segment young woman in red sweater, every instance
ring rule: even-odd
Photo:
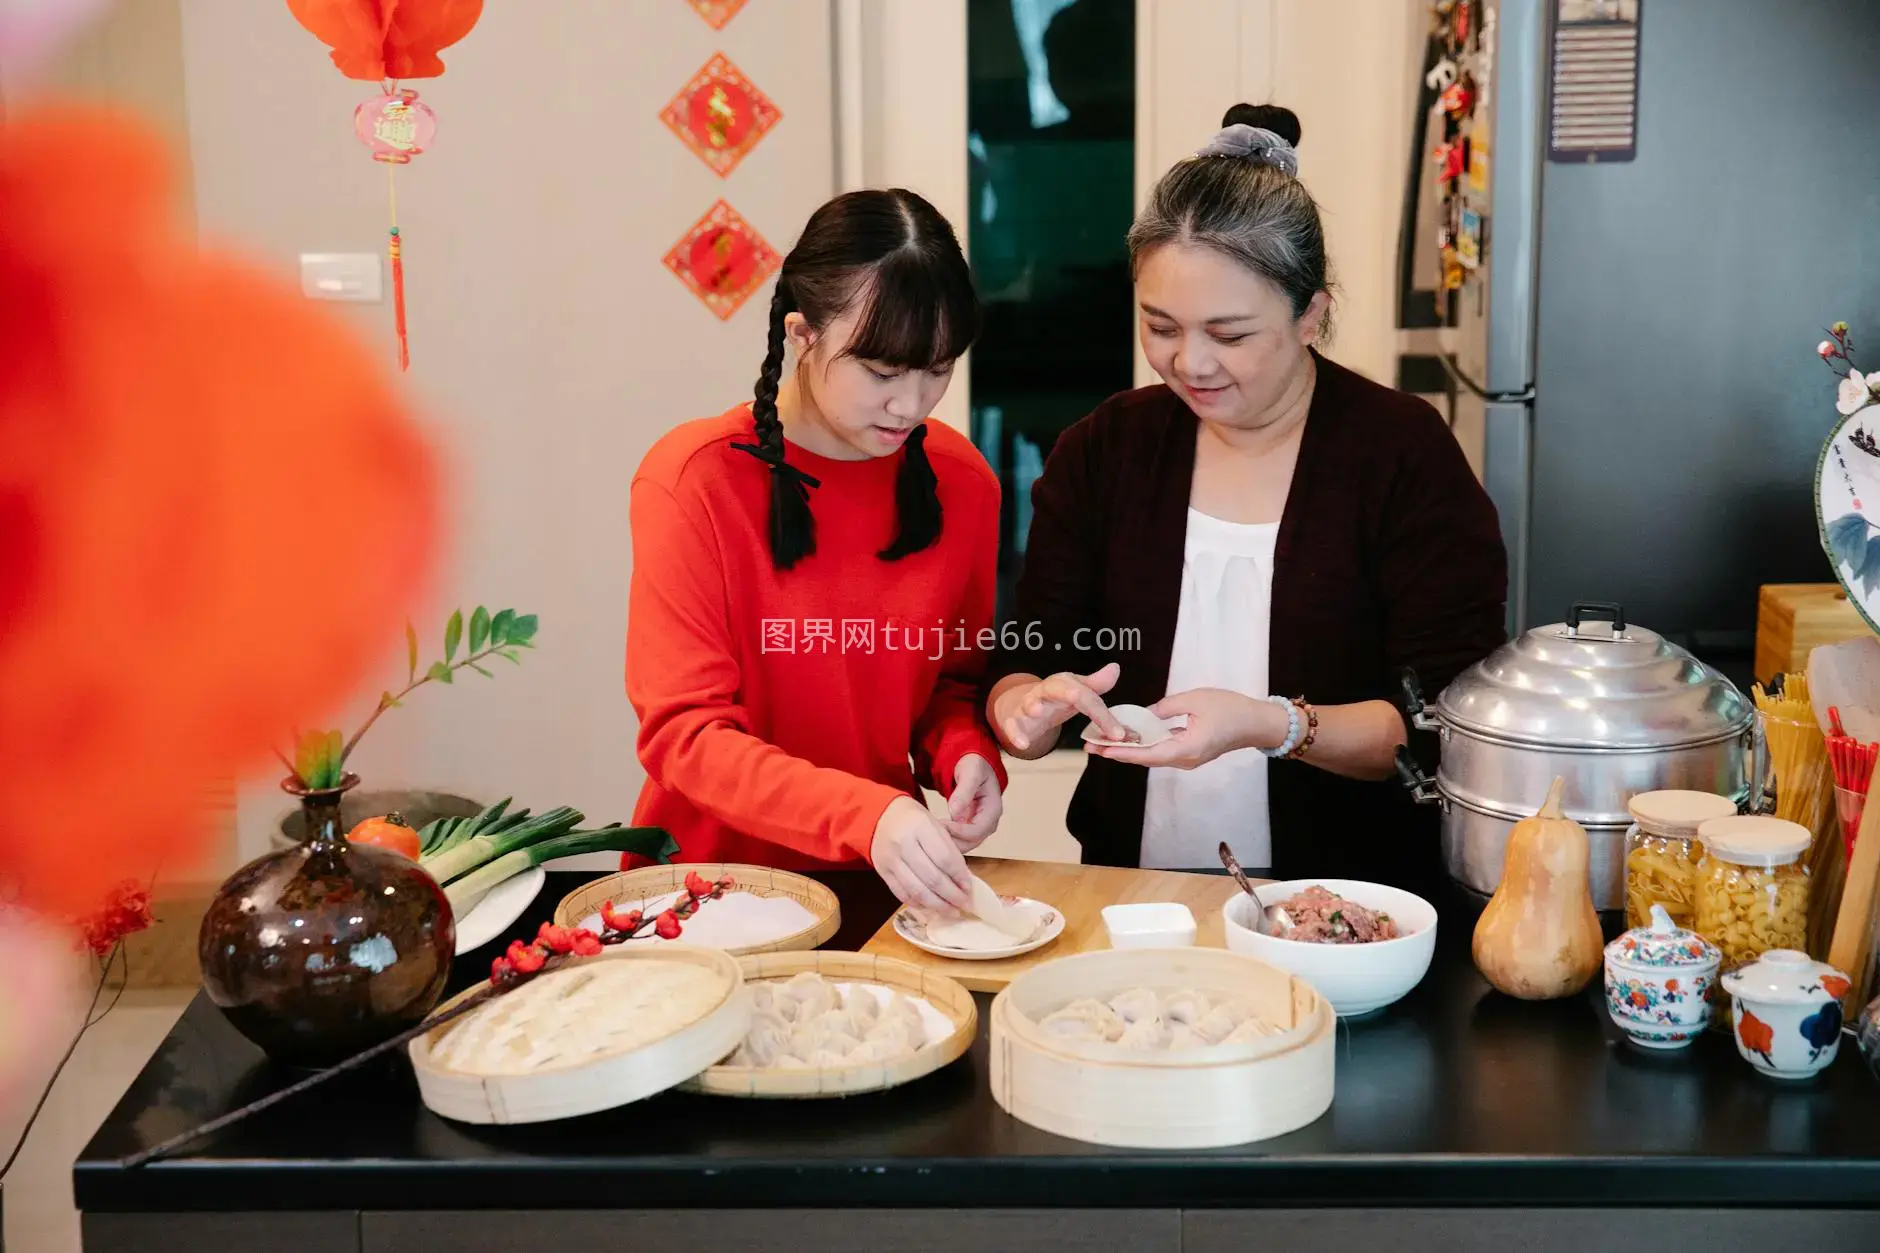
[[[968,439],[928,417],[982,321],[969,269],[951,227],[927,201],[904,190],[846,193],[817,210],[783,264],[771,306],[768,349],[752,402],[675,429],[650,450],[631,483],[632,566],[626,688],[641,722],[638,749],[647,776],[633,820],[668,829],[686,861],[744,861],[794,870],[872,865],[902,901],[942,912],[969,904],[971,881],[962,856],[997,827],[1005,776],[977,695],[994,608],[999,492],[997,479]],[[917,783],[948,797],[948,819],[930,816]]]

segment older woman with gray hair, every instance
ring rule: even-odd
[[[1105,701],[1141,704],[1181,728],[1158,743],[1092,747],[1068,817],[1088,864],[1214,867],[1225,842],[1243,865],[1285,877],[1342,876],[1417,886],[1438,868],[1434,814],[1418,811],[1390,776],[1408,731],[1393,698],[1400,668],[1414,668],[1432,692],[1503,642],[1507,562],[1494,509],[1444,423],[1426,403],[1365,379],[1320,355],[1333,303],[1320,210],[1297,175],[1298,118],[1282,107],[1237,105],[1209,144],[1162,176],[1128,236],[1143,350],[1163,384],[1114,396],[1060,436],[1033,491],[1034,514],[1016,606],[1024,646],[998,657],[989,680],[987,714],[1008,753],[1036,758],[1055,746],[1061,724],[1081,713],[1110,741],[1131,738]]]

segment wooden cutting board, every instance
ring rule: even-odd
[[[1228,876],[1152,870],[1082,866],[1078,864],[976,858],[968,860],[974,872],[1001,894],[1025,896],[1052,905],[1066,918],[1064,932],[1051,943],[1018,957],[991,961],[970,961],[941,958],[910,945],[894,931],[892,918],[861,948],[863,953],[888,956],[938,970],[973,991],[998,992],[1021,973],[1044,961],[1110,947],[1100,911],[1107,905],[1138,902],[1176,902],[1186,905],[1197,919],[1197,946],[1224,947],[1221,907],[1239,889]]]

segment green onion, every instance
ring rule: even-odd
[[[505,881],[533,867],[558,858],[597,852],[633,852],[665,864],[677,850],[677,845],[663,829],[655,827],[625,827],[613,824],[596,830],[575,831],[512,848],[447,884],[445,890],[455,918],[461,919],[492,890]]]
[[[477,832],[462,838],[462,830],[435,853],[421,859],[421,865],[441,884],[445,885],[489,862],[537,843],[572,833],[585,818],[579,811],[564,806],[535,817],[509,816],[516,821],[477,821]]]

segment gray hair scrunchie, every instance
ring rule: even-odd
[[[1271,166],[1290,176],[1297,177],[1298,161],[1297,150],[1281,136],[1271,130],[1236,123],[1219,131],[1207,145],[1195,153],[1197,157],[1224,156],[1248,159]]]

